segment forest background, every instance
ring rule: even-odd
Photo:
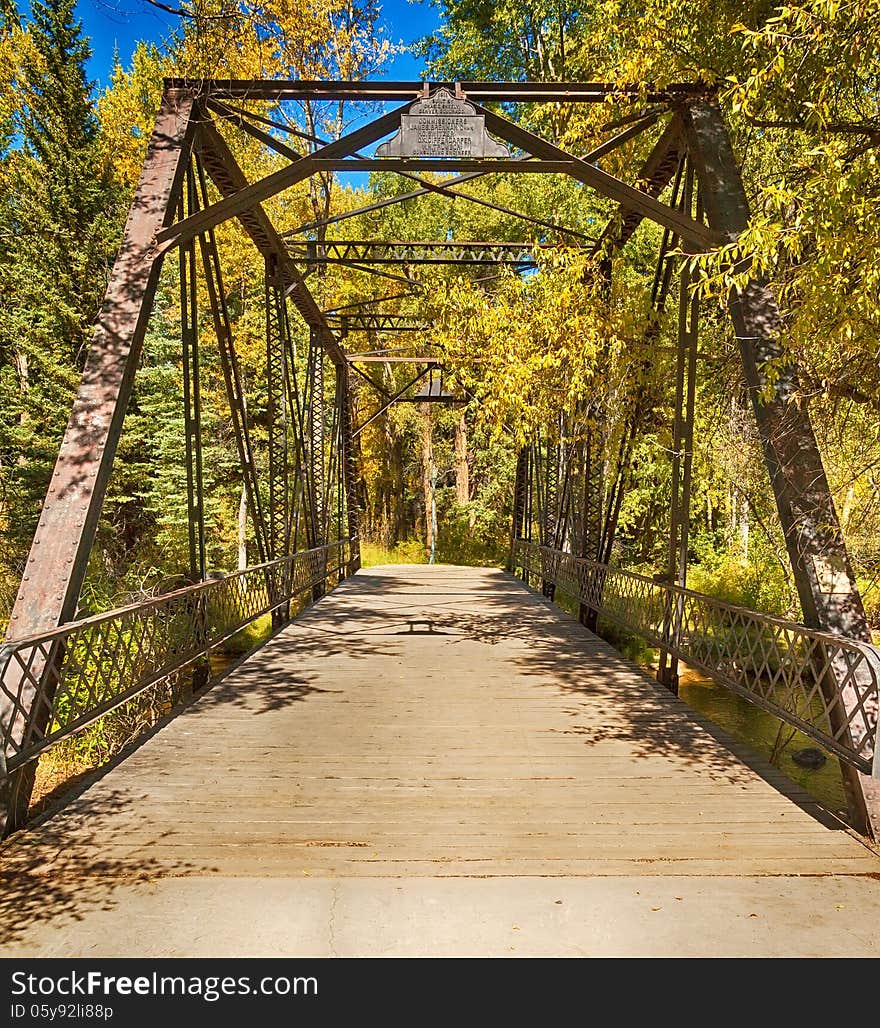
[[[438,0],[428,16],[414,3],[409,17],[427,32],[409,50],[427,77],[460,80],[601,80],[615,83],[689,81],[717,87],[743,168],[754,219],[741,245],[777,288],[786,319],[785,353],[802,367],[800,403],[808,404],[869,615],[880,625],[880,381],[880,52],[880,0],[798,4],[605,0],[589,7],[539,0]],[[421,274],[421,296],[393,301],[386,309],[427,315],[433,328],[419,343],[442,345],[459,371],[458,388],[477,398],[464,408],[395,406],[361,435],[363,528],[368,561],[427,559],[432,478],[438,511],[437,559],[465,563],[502,563],[507,545],[516,446],[579,397],[600,397],[612,424],[634,391],[649,389],[655,401],[630,467],[613,560],[620,565],[656,570],[664,566],[669,517],[672,373],[662,344],[645,353],[643,328],[658,229],[646,224],[616,264],[611,296],[584,287],[583,259],[569,245],[597,233],[611,212],[607,203],[563,177],[501,176],[469,183],[462,191],[528,214],[526,223],[481,205],[431,194],[369,215],[344,216],[368,202],[410,190],[411,184],[390,174],[314,178],[267,205],[281,230],[341,218],[305,233],[317,239],[487,239],[561,244],[533,275],[439,269]],[[99,90],[87,78],[90,47],[71,0],[33,0],[28,11],[0,0],[0,621],[8,615],[70,408],[166,75],[218,77],[363,78],[383,76],[400,55],[379,3],[204,0],[165,7],[173,27],[161,42],[140,41]],[[698,387],[689,582],[693,587],[756,609],[800,618],[731,329],[716,300],[729,284],[708,258]],[[82,612],[108,608],[166,587],[188,568],[180,342],[174,270],[163,278],[83,595]],[[227,570],[252,558],[232,431],[216,358],[204,364],[204,428],[209,566]],[[261,265],[238,227],[226,224],[218,234],[257,442],[266,402]],[[614,96],[596,107],[555,104],[505,108],[508,115],[581,155],[635,110],[633,101]],[[344,270],[309,280],[325,310],[396,292],[388,282]],[[282,112],[298,130],[328,139],[375,113],[365,106],[307,104]],[[251,179],[273,170],[282,159],[249,138],[229,137]],[[629,179],[655,139],[649,132],[614,153],[606,168]],[[369,418],[379,398],[362,382],[355,393],[356,421]],[[388,390],[403,384],[405,371],[387,363],[376,370]]]

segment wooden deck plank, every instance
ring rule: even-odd
[[[878,875],[880,859],[780,773],[761,763],[567,616],[499,570],[441,567],[384,567],[363,571],[321,601],[60,810],[4,846],[0,871],[12,885],[0,912],[12,917],[14,903],[52,877],[58,908],[70,912],[112,883],[212,878],[425,879],[471,878],[690,878]],[[409,631],[410,620],[431,619],[433,632]]]

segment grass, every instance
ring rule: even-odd
[[[389,547],[376,543],[363,540],[361,544],[361,562],[363,567],[371,567],[386,564],[427,564],[428,558],[424,543],[418,540],[408,540]]]
[[[239,656],[265,641],[272,632],[272,618],[269,613],[256,619],[224,642],[220,648],[224,654],[231,656]]]
[[[436,563],[469,566],[481,566],[500,567],[504,565],[507,552],[499,545],[486,544],[479,541],[465,542],[458,540],[446,540],[442,538],[437,542]],[[428,552],[422,540],[407,540],[389,547],[382,544],[361,540],[361,563],[364,568],[387,564],[428,564]]]

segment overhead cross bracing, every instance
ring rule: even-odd
[[[452,240],[428,241],[341,240],[332,239],[297,241],[288,238],[287,247],[291,257],[308,265],[354,262],[362,264],[449,265],[494,265],[535,266],[541,251],[549,251],[554,244],[543,243],[487,242],[461,242]],[[583,252],[591,252],[592,248],[583,247]]]
[[[326,314],[327,321],[331,328],[343,337],[352,332],[423,332],[430,326],[424,319],[407,315],[380,313],[354,313],[352,314]]]
[[[518,455],[510,565],[540,583],[548,597],[566,585],[575,591],[584,623],[595,627],[633,453],[647,415],[672,399],[675,421],[668,566],[661,577],[668,587],[659,612],[663,682],[674,691],[688,624],[683,596],[693,442],[699,309],[681,253],[702,253],[736,239],[748,226],[748,203],[720,109],[711,91],[692,85],[619,89],[604,83],[404,83],[169,80],[88,360],[12,613],[9,645],[39,639],[23,666],[5,664],[0,695],[7,828],[25,817],[34,761],[55,738],[96,716],[92,708],[59,729],[65,677],[76,669],[63,635],[75,615],[164,259],[174,251],[179,261],[186,371],[188,510],[193,577],[203,569],[203,476],[198,472],[198,346],[218,347],[234,438],[232,442],[261,564],[250,570],[249,614],[285,621],[298,594],[320,595],[331,578],[357,570],[360,502],[359,437],[392,401],[411,400],[425,370],[396,391],[368,378],[347,348],[349,333],[366,333],[365,352],[380,356],[385,332],[412,331],[416,357],[431,353],[430,318],[420,311],[418,289],[394,310],[357,309],[332,295],[332,264],[418,285],[410,266],[437,264],[473,272],[525,270],[550,241],[596,256],[591,274],[614,276],[613,260],[645,220],[659,226],[661,237],[644,343],[653,341],[658,314],[678,300],[674,397],[622,396],[624,427],[609,458],[600,415],[588,403],[558,413]],[[757,278],[730,297],[729,310],[807,629],[864,641],[871,639],[807,409],[787,402],[798,391],[796,369],[785,368],[768,388],[764,365],[778,356],[779,311],[773,293]],[[216,232],[233,219],[256,246],[264,273],[267,423],[256,425],[237,351],[228,281]],[[327,228],[348,218],[377,214],[376,236],[384,235],[380,211],[431,194],[522,220],[505,226],[504,240],[326,239]],[[854,818],[867,825],[862,785],[876,728],[876,691],[863,685],[868,656],[858,666],[824,662],[818,682],[831,739],[844,760]],[[600,233],[468,194],[469,183],[496,175],[563,176],[602,197],[613,213]],[[528,129],[506,113],[514,103],[603,104],[615,96],[630,99],[633,118],[606,127],[607,139],[576,153]],[[296,226],[280,197],[297,184],[323,180],[337,171],[383,171],[418,186],[353,211],[317,211],[309,224]],[[283,105],[352,99],[382,102],[390,108],[329,140],[299,128]],[[237,132],[266,145],[276,162],[270,174],[249,182],[229,143]],[[201,600],[180,596],[178,614],[196,619],[187,659],[203,658],[214,626]],[[639,137],[653,148],[639,166],[613,175],[602,160]],[[462,136],[431,130],[446,108],[465,126]],[[377,386],[379,408],[369,407],[355,380]],[[558,575],[559,554],[580,560],[575,573]],[[828,567],[847,588],[828,591]],[[797,726],[809,712],[779,713]],[[438,180],[427,177],[437,171],[462,174]],[[261,430],[267,435],[266,453],[258,453]]]

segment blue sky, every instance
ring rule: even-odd
[[[90,37],[93,53],[88,72],[99,88],[108,84],[115,47],[126,67],[138,40],[161,42],[170,32],[179,19],[152,6],[144,0],[79,0],[77,12],[83,23],[85,33]],[[394,42],[409,43],[433,30],[438,23],[438,12],[426,2],[411,3],[407,0],[387,0],[382,6],[388,37]],[[397,56],[389,68],[388,76],[399,80],[420,79],[421,62],[408,53]],[[169,6],[175,7],[175,0],[167,0]]]

